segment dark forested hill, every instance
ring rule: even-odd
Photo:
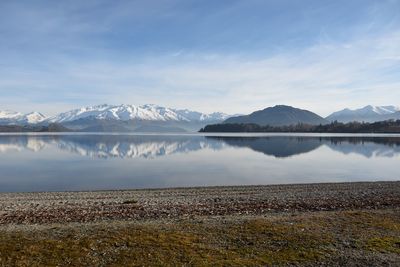
[[[220,124],[208,125],[200,130],[200,132],[288,132],[333,133],[400,133],[400,120],[394,121],[395,120],[386,121],[371,123],[363,123],[355,122],[343,124],[343,123],[334,122],[330,124],[322,125],[316,125],[300,124],[288,126],[261,126],[257,124]]]
[[[289,106],[281,105],[276,106],[267,108],[266,109],[254,112],[249,115],[239,116],[229,118],[223,122],[232,124],[237,123],[241,124],[242,123],[248,124],[250,123],[257,124],[262,126],[267,125],[274,126],[295,125],[300,123],[312,125],[326,124],[329,123],[328,121],[316,114],[307,110],[300,109]]]

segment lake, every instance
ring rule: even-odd
[[[211,135],[187,134],[178,135],[100,134],[48,134],[16,135],[2,134],[0,138],[0,191],[7,192],[95,190],[178,187],[232,185],[257,185],[299,183],[371,181],[389,181],[400,180],[400,135],[394,135],[327,135],[305,134],[215,134]]]

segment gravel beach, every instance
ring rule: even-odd
[[[318,211],[327,211],[361,209],[368,209],[395,208],[400,207],[400,182],[377,182],[373,183],[346,183],[254,186],[189,188],[117,191],[77,192],[20,193],[6,193],[0,194],[0,224],[22,224],[80,222],[87,222],[107,220],[130,220],[176,218],[192,216],[261,215],[273,212]]]
[[[188,188],[82,192],[4,193],[0,194],[0,266],[163,266],[273,266],[277,265],[294,266],[383,266],[400,266],[400,182],[362,182],[360,183],[312,184],[256,186]]]

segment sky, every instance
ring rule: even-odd
[[[104,1],[0,0],[0,110],[12,110],[22,112],[39,111],[50,116],[73,108],[101,104],[157,104],[163,106],[209,112],[220,111],[232,114],[240,113],[244,114],[278,104],[284,104],[311,110],[323,116],[344,108],[357,108],[367,105],[400,105],[400,0],[191,0],[112,0]]]

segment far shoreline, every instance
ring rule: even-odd
[[[195,136],[214,137],[212,136],[221,137],[263,137],[284,136],[317,137],[400,137],[400,133],[322,133],[300,132],[228,132],[188,132],[182,133],[154,132],[0,132],[0,136],[67,136],[71,135],[82,136],[91,136],[89,135],[98,136],[106,136],[108,135],[113,136],[117,135],[138,136]]]

